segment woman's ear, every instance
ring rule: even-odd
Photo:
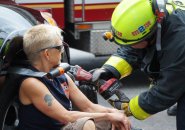
[[[48,61],[49,59],[49,54],[48,49],[45,49],[43,52],[43,54]]]

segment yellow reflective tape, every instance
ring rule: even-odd
[[[125,60],[119,57],[115,56],[111,56],[106,62],[105,65],[109,65],[114,67],[120,74],[121,76],[121,78],[128,76],[130,73],[131,75],[132,69],[132,68],[130,64]]]
[[[63,3],[55,4],[46,4],[40,3],[38,4],[20,4],[23,6],[30,8],[64,8],[64,4]],[[86,4],[85,6],[85,10],[89,10],[102,9],[114,9],[118,4],[118,3],[116,4],[106,4],[94,5],[90,5]],[[82,8],[82,5],[76,5],[75,3],[74,8],[76,10],[82,10],[83,6]]]
[[[90,10],[101,9],[113,9],[119,4],[106,4],[94,5],[90,5],[86,4],[85,7],[86,10]],[[81,5],[79,6],[75,6],[75,10],[82,10],[82,6]]]
[[[32,4],[28,5],[30,4],[20,4],[23,6],[30,8],[37,8],[42,9],[47,8],[45,9],[52,8],[64,8],[64,4],[36,4],[30,5]]]
[[[185,0],[180,0],[177,2],[173,0],[167,0],[166,7],[167,10],[170,15],[173,11],[174,10],[178,9],[185,10]],[[180,4],[177,3],[182,3]]]
[[[170,4],[166,4],[166,8],[169,14],[171,14],[174,9],[172,5]]]
[[[131,112],[134,117],[140,120],[143,120],[149,117],[150,115],[151,117],[151,115],[147,113],[140,107],[138,102],[139,96],[135,96],[137,97],[132,98],[129,103],[129,107]]]
[[[172,2],[170,3],[174,6],[175,10],[178,9],[185,10],[185,0],[177,0],[179,1],[172,0],[168,0]],[[180,4],[179,5],[179,3],[180,3]]]

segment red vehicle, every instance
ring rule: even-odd
[[[86,69],[91,69],[94,67],[100,67],[109,55],[116,51],[117,45],[113,44],[107,46],[109,41],[105,41],[102,37],[102,33],[106,32],[106,31],[110,30],[110,21],[112,13],[114,9],[121,0],[15,0],[16,3],[22,6],[32,8],[39,10],[43,12],[47,12],[55,19],[58,26],[62,28],[66,33],[65,41],[72,47],[71,51],[71,64],[75,64],[76,62],[80,65]],[[80,54],[77,57],[76,53]]]
[[[4,57],[6,57],[6,51],[9,43],[13,37],[20,35],[22,36],[25,30],[30,27],[42,23],[49,24],[58,25],[65,30],[66,34],[65,40],[76,49],[70,49],[70,55],[71,59],[70,62],[73,64],[80,64],[84,65],[86,69],[88,68],[90,69],[98,64],[99,66],[105,60],[104,56],[108,56],[112,53],[111,49],[115,51],[115,46],[111,46],[114,48],[107,48],[105,44],[101,35],[102,32],[106,31],[106,29],[110,29],[110,22],[109,22],[113,9],[116,5],[115,1],[109,0],[95,0],[94,3],[95,4],[85,3],[89,1],[82,0],[80,4],[75,2],[71,0],[67,0],[63,2],[59,1],[54,3],[54,1],[50,2],[49,0],[43,0],[38,3],[32,3],[28,0],[16,0],[18,4],[13,1],[9,0],[0,0],[0,66],[0,130],[16,130],[19,122],[18,115],[18,111],[19,105],[17,99],[18,92],[17,91],[19,86],[15,82],[17,77],[16,73],[8,73],[2,69],[4,64]],[[87,97],[94,103],[98,103],[97,98],[97,89],[103,86],[97,86],[89,81],[79,82],[78,86]],[[104,97],[111,96],[109,90],[100,89],[105,91],[98,91]],[[66,47],[65,52],[67,52],[63,55],[63,59],[69,62],[69,58],[69,54]],[[110,90],[115,90],[111,87],[118,87],[116,83],[109,86]],[[9,76],[13,77],[15,80],[10,80]],[[29,8],[37,8],[37,10]],[[101,1],[107,2],[106,4]],[[56,18],[56,21],[52,18]],[[98,31],[99,28],[102,31]],[[58,12],[64,10],[60,13]],[[74,1],[79,2],[78,0]],[[95,50],[92,48],[96,48]]]
[[[116,5],[117,5],[118,1],[108,0],[100,0],[102,1],[95,0],[92,2],[87,0],[78,1],[80,0],[75,0],[75,2],[72,0],[57,1],[51,0],[34,1],[34,3],[30,0],[18,0],[14,1],[10,0],[0,0],[0,66],[0,130],[15,130],[19,122],[18,117],[18,105],[16,101],[17,93],[16,83],[12,82],[7,79],[3,82],[5,77],[2,68],[4,62],[4,58],[7,46],[13,36],[22,35],[26,29],[32,26],[42,23],[55,25],[59,26],[66,31],[65,40],[71,45],[70,54],[71,60],[69,60],[69,55],[68,48],[66,48],[66,52],[63,56],[63,59],[73,64],[77,64],[81,66],[86,69],[90,69],[102,64],[108,55],[112,54],[116,46],[114,45],[109,49],[104,46],[106,46],[102,37],[101,33],[106,31],[110,29],[110,22],[111,14]],[[83,88],[85,93],[92,102],[97,102],[96,92],[93,85],[86,83],[78,87],[83,91]]]
[[[108,21],[110,21],[111,16],[113,11],[116,6],[121,0],[33,0],[13,0],[18,4],[27,7],[36,9],[41,11],[50,13],[52,16],[56,21],[59,27],[63,28],[67,28],[65,24],[67,24],[64,22],[68,22],[72,24],[73,24],[75,31],[85,31],[95,29],[102,29],[106,28],[99,25],[104,25],[109,26]]]

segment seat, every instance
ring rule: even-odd
[[[39,72],[35,72],[27,68],[30,64],[28,61],[26,56],[23,50],[23,37],[21,36],[16,36],[8,42],[6,42],[10,44],[8,45],[4,44],[0,49],[0,86],[1,84],[0,93],[0,130],[16,130],[19,122],[18,115],[19,104],[18,99],[18,93],[20,85],[19,81],[23,75],[25,76],[42,77],[47,75],[49,73]],[[97,101],[97,94],[93,88],[90,84],[84,84],[80,86],[79,85],[80,90],[92,101],[95,103],[99,103]],[[71,66],[65,68],[68,70]],[[4,49],[8,46],[7,52],[6,49]],[[2,51],[6,51],[6,52],[2,52]]]
[[[19,81],[22,75],[33,75],[33,77],[35,73],[25,67],[29,65],[29,63],[25,54],[23,51],[23,37],[21,36],[16,36],[7,43],[9,43],[8,48],[6,52],[0,52],[0,76],[2,87],[1,85],[0,98],[0,129],[3,130],[16,130],[19,122],[18,115],[19,102],[18,101],[18,94],[20,83]],[[2,48],[4,48],[8,45],[4,44],[4,46],[1,46],[1,51],[6,50]],[[43,76],[43,74],[37,74],[36,72],[37,76]]]
[[[19,36],[17,37],[12,39],[9,43],[9,48],[6,53],[6,55],[4,55],[4,52],[0,52],[1,56],[1,63],[1,68],[0,75],[1,83],[0,100],[0,129],[3,130],[16,130],[19,121],[18,118],[18,104],[17,99],[19,87],[19,83],[17,81],[19,80],[20,76],[21,75],[15,73],[11,73],[9,70],[10,68],[16,66],[20,63],[20,59],[23,61],[27,59],[23,51],[21,53],[22,48],[22,44],[23,40],[21,36]],[[1,46],[1,51],[5,50],[3,48],[7,46],[5,45],[3,46]]]
[[[26,55],[23,50],[23,37],[21,36],[14,36],[10,41],[6,42],[1,46],[0,51],[0,82],[1,86],[0,93],[0,129],[3,130],[16,130],[19,122],[18,115],[19,104],[18,99],[18,93],[20,85],[19,79],[20,80],[22,76],[42,77],[45,76],[51,73],[39,72],[35,72],[30,69],[26,67],[31,65],[30,64],[27,59]],[[70,66],[68,64],[65,66],[67,70]],[[7,51],[5,48],[8,46],[8,47]]]

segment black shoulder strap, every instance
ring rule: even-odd
[[[47,73],[43,72],[37,72],[27,68],[17,67],[11,67],[6,71],[2,71],[1,70],[0,75],[12,74],[16,74],[25,76],[38,77],[42,78],[43,77],[47,76]]]

